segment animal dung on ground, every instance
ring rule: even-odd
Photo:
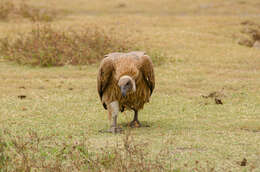
[[[247,162],[247,159],[245,158],[241,161],[240,166],[246,166]]]
[[[202,95],[203,98],[212,98],[216,97],[218,93],[217,92],[214,92],[210,93],[211,94],[204,96],[206,95]]]
[[[215,99],[215,103],[218,104],[223,104],[221,100],[222,99],[216,98]]]
[[[202,95],[202,97],[207,99],[210,98],[214,99],[216,104],[223,104],[222,99],[221,101],[221,97],[222,97],[226,96],[221,92],[223,91],[216,91],[212,92],[210,94],[206,95]],[[207,103],[204,104],[207,105]]]
[[[20,86],[19,89],[26,89],[26,87],[22,86]]]
[[[25,99],[26,97],[26,95],[18,95],[18,98],[21,99]]]

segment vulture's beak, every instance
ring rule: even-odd
[[[121,85],[120,90],[121,88],[121,93],[123,97],[127,97],[126,96],[127,91],[126,90],[123,85],[122,87]]]

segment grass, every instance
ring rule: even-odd
[[[0,5],[0,20],[7,21],[26,19],[28,19],[33,22],[48,22],[52,21],[58,17],[58,14],[61,13],[50,8],[42,7],[37,7],[30,5],[25,1],[23,0],[19,1],[15,1],[11,0],[12,1],[5,0],[1,0]]]
[[[82,139],[72,143],[73,136],[70,137],[65,141],[57,143],[53,136],[44,137],[40,136],[35,131],[31,130],[22,137],[18,136],[13,136],[9,131],[5,130],[4,133],[9,135],[9,139],[1,137],[1,169],[7,171],[11,170],[20,171],[44,170],[63,171],[78,171],[82,170],[93,171],[100,171],[104,170],[115,171],[134,171],[138,170],[145,171],[154,171],[170,169],[170,161],[165,161],[166,149],[158,153],[158,157],[154,161],[150,159],[150,155],[145,148],[149,143],[144,143],[136,142],[129,132],[122,139],[122,144],[118,142],[113,146],[108,146],[101,148],[97,151],[92,151],[87,135],[81,135]],[[40,147],[46,143],[51,144],[49,146]],[[12,153],[7,153],[6,149],[11,149]],[[50,146],[55,144],[57,147]]]
[[[240,32],[244,34],[243,38],[242,36],[238,43],[241,45],[247,46],[249,47],[253,47],[256,42],[259,42],[260,38],[260,25],[257,23],[253,22],[249,20],[248,20],[241,22],[241,25],[244,25],[244,28]]]
[[[42,25],[36,24],[28,34],[21,34],[15,38],[11,38],[7,37],[0,39],[0,49],[5,58],[11,61],[14,61],[20,64],[27,65],[48,67],[52,66],[75,65],[84,65],[98,62],[107,54],[114,52],[125,52],[142,50],[147,52],[153,60],[154,64],[159,65],[165,63],[165,55],[154,48],[141,48],[142,45],[138,45],[136,40],[131,39],[130,35],[118,34],[111,29],[107,31],[94,25],[85,26],[81,28],[77,28],[77,30],[63,31],[56,29],[49,25]]]
[[[15,10],[14,5],[13,3],[6,1],[1,1],[0,4],[0,19],[2,20],[6,20],[8,18],[9,14]]]
[[[260,93],[260,72],[259,49],[242,46],[238,44],[244,25],[240,24],[247,20],[256,22],[260,19],[255,14],[258,1],[217,1],[212,5],[221,4],[215,7],[205,8],[197,13],[196,9],[206,3],[212,4],[205,0],[199,0],[188,6],[189,1],[176,2],[176,9],[173,3],[163,10],[159,9],[170,1],[130,1],[123,5],[118,6],[122,1],[110,1],[102,4],[98,1],[83,1],[90,6],[83,6],[81,0],[70,2],[60,0],[55,2],[58,10],[71,10],[71,14],[62,19],[53,22],[54,28],[61,31],[77,29],[87,24],[94,25],[105,29],[114,29],[115,33],[130,35],[142,46],[164,52],[167,56],[166,61],[162,64],[155,67],[156,77],[156,88],[150,102],[140,113],[140,122],[152,126],[134,129],[124,127],[132,118],[133,114],[128,112],[119,116],[119,124],[123,126],[125,133],[120,135],[102,134],[97,131],[108,127],[107,112],[101,107],[96,90],[96,77],[98,64],[78,66],[66,65],[62,67],[43,68],[18,65],[0,57],[0,122],[1,127],[0,152],[1,166],[9,171],[25,171],[29,169],[39,171],[138,171],[154,169],[154,171],[168,171],[259,171],[260,157],[259,147],[260,139],[259,135]],[[9,22],[0,26],[0,37],[14,38],[18,35],[28,33],[32,28],[30,23],[22,22],[18,24]],[[223,105],[216,104],[213,98],[202,98],[213,92],[218,92]],[[29,3],[35,6],[45,6],[36,0]],[[246,166],[240,166],[243,158],[247,159]],[[118,10],[112,14],[113,7]],[[177,12],[171,13],[171,7]],[[21,95],[27,96],[20,100]],[[189,7],[195,10],[189,12]],[[231,5],[234,10],[230,10]]]
[[[120,38],[116,35],[111,32],[107,33],[103,30],[95,26],[89,26],[82,28],[78,28],[79,32],[72,31],[68,32],[56,30],[48,25],[36,25],[28,35],[21,35],[12,42],[8,38],[4,38],[0,40],[1,45],[0,48],[8,60],[15,61],[21,64],[26,64],[44,66],[59,66],[68,64],[75,65],[79,65],[94,63],[103,58],[105,54],[112,52],[119,52],[133,50],[136,48],[134,42],[132,42],[127,38]]]

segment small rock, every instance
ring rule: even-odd
[[[260,48],[260,41],[256,41],[253,46],[255,48]]]
[[[238,44],[243,46],[252,47],[254,44],[253,40],[252,40],[245,38],[241,38],[238,42]]]
[[[27,98],[26,97],[26,95],[19,95],[18,98],[23,99]]]

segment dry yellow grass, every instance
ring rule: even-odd
[[[145,149],[151,153],[151,160],[163,148],[168,151],[163,152],[166,162],[172,161],[171,169],[182,171],[253,171],[259,171],[260,167],[260,72],[260,49],[241,46],[237,43],[241,37],[242,22],[246,20],[259,21],[258,10],[260,6],[258,0],[235,0],[225,1],[195,0],[173,1],[169,0],[157,1],[147,0],[117,1],[102,1],[78,0],[72,1],[62,0],[41,2],[34,0],[29,0],[30,4],[68,11],[68,15],[52,23],[57,28],[62,30],[78,28],[83,25],[98,25],[106,29],[114,28],[119,34],[129,33],[142,44],[162,50],[167,56],[166,64],[155,67],[156,77],[156,88],[150,104],[146,106],[140,114],[141,122],[150,124],[150,128],[131,129],[131,135],[138,141],[142,140],[148,144]],[[86,137],[90,151],[98,151],[107,145],[113,146],[117,143],[122,144],[122,139],[126,135],[106,135],[96,132],[100,129],[107,127],[107,116],[100,103],[96,91],[96,81],[97,65],[51,68],[33,68],[26,66],[21,66],[5,61],[0,56],[0,120],[1,130],[8,129],[14,135],[26,140],[30,130],[37,132],[42,137],[52,137],[39,145],[39,149],[31,155],[48,157],[45,163],[55,163],[57,159],[57,153],[64,143],[73,146]],[[33,25],[27,21],[15,22],[3,22],[0,26],[0,36],[14,36],[19,33],[28,32]],[[216,105],[213,99],[206,99],[201,97],[217,90],[223,94],[221,98],[223,105]],[[77,171],[75,163],[69,160],[63,160],[63,172],[71,168]],[[130,113],[120,115],[119,122],[122,126],[133,118]],[[7,154],[14,158],[11,144],[9,150],[5,150]],[[248,160],[246,166],[240,166],[244,157]],[[17,95],[26,95],[26,99],[20,100]],[[10,139],[7,134],[2,134],[3,138]],[[19,155],[16,162],[21,162]],[[104,172],[110,169],[104,167]]]

